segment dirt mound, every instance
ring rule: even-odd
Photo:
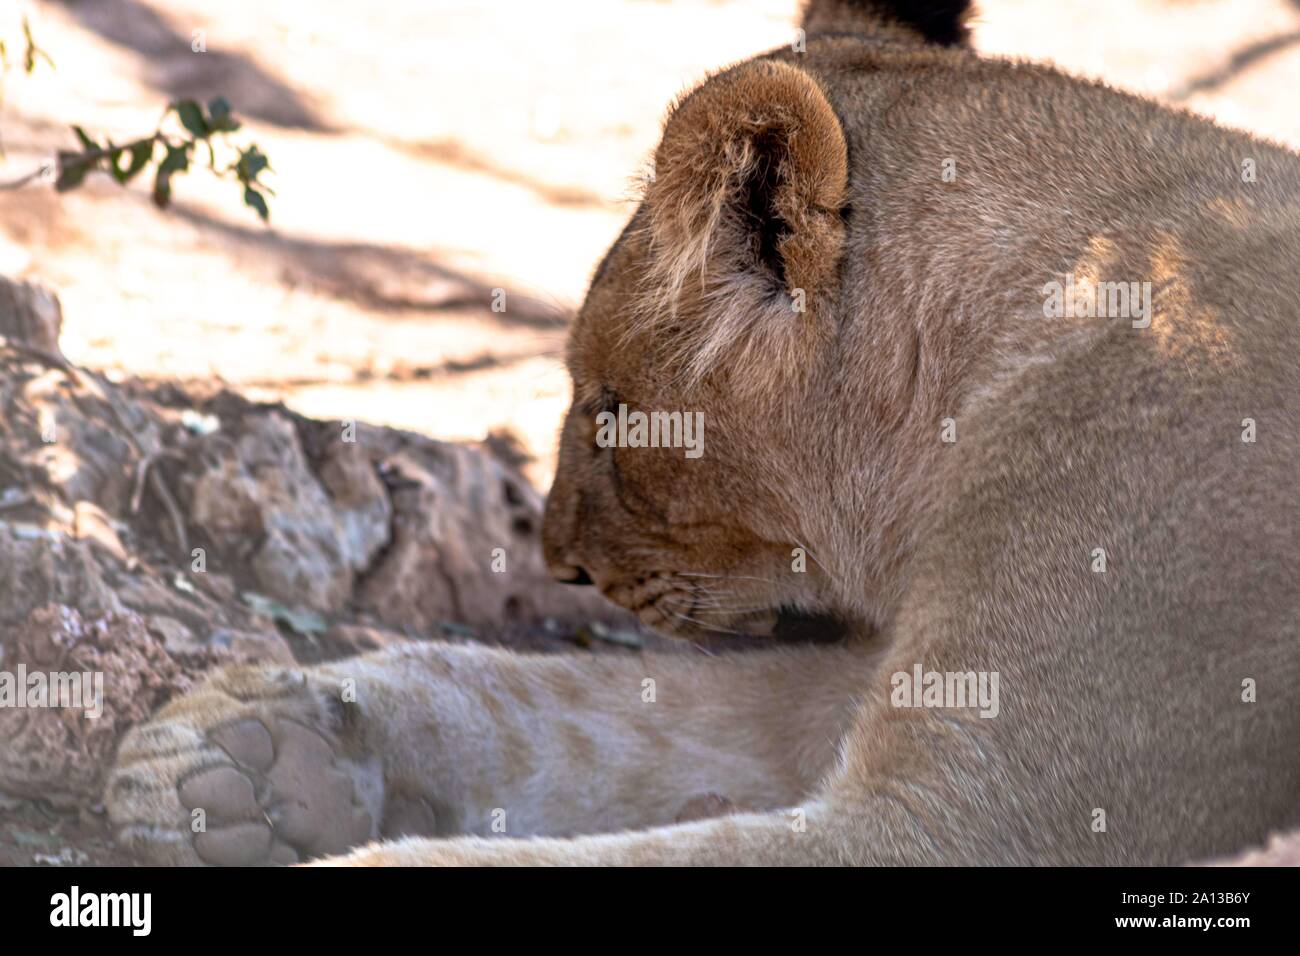
[[[477,639],[531,649],[569,648],[615,632],[620,641],[594,643],[615,653],[650,638],[593,594],[551,582],[538,548],[542,499],[521,475],[516,450],[502,437],[476,445],[451,444],[357,422],[310,421],[278,405],[254,404],[226,390],[131,380],[115,384],[69,364],[58,351],[59,308],[56,298],[38,287],[0,282],[0,594],[0,700],[8,689],[11,705],[0,708],[0,811],[17,798],[84,810],[95,806],[119,736],[213,666],[240,661],[311,662],[380,647],[399,639]],[[52,697],[59,691],[47,674],[88,675],[79,703],[102,678],[102,715],[87,718],[88,706],[42,706],[40,681]]]

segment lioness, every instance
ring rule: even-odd
[[[420,644],[323,667],[228,670],[126,738],[106,796],[121,837],[161,860],[226,864],[304,860],[405,831],[438,835],[365,846],[342,863],[810,864],[1177,863],[1232,852],[1300,821],[1300,540],[1296,498],[1300,471],[1300,157],[1273,145],[1043,67],[981,60],[966,47],[967,3],[877,2],[812,2],[805,40],[718,73],[681,101],[668,118],[644,201],[596,273],[570,339],[573,392],[543,536],[557,578],[592,586],[664,633],[772,633],[773,650],[702,657],[523,657],[482,648]],[[601,413],[632,410],[703,414],[703,454],[598,441]],[[780,642],[796,618],[845,630],[839,643]],[[699,800],[734,813],[676,823]],[[343,680],[356,681],[355,703],[340,701]]]

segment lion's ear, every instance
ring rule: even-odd
[[[841,214],[847,187],[847,149],[841,124],[818,83],[802,70],[780,61],[755,61],[716,76],[686,98],[671,115],[655,157],[655,176],[647,192],[653,243],[661,276],[676,294],[695,276],[706,286],[764,285],[769,295],[778,292],[810,301],[830,286],[836,273],[845,233]]]

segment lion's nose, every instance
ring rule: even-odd
[[[553,565],[550,570],[553,577],[561,583],[577,586],[591,585],[595,583],[584,567],[572,565]]]

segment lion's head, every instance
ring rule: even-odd
[[[809,36],[807,52],[778,51],[717,74],[678,103],[668,118],[641,206],[597,270],[571,333],[567,357],[574,399],[563,426],[557,475],[548,501],[543,539],[551,571],[561,581],[591,584],[653,628],[675,635],[782,632],[789,620],[819,615],[864,617],[889,544],[888,519],[872,533],[844,525],[847,515],[863,513],[864,497],[883,492],[866,472],[845,483],[844,443],[869,456],[897,425],[897,404],[885,393],[865,397],[878,404],[875,426],[846,435],[843,404],[865,396],[843,385],[859,364],[847,356],[861,352],[844,304],[858,294],[840,266],[853,229],[849,155],[852,143],[829,89],[838,64],[870,52],[870,43]],[[919,53],[947,55],[899,20],[883,21],[874,42]]]

